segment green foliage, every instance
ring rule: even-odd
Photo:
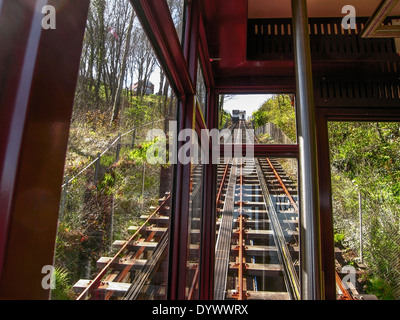
[[[55,288],[51,290],[51,299],[54,300],[71,300],[75,297],[72,291],[72,287],[70,283],[70,278],[68,270],[67,269],[58,267],[60,268],[56,268],[54,273],[56,282],[55,284]]]
[[[114,154],[105,154],[100,157],[100,164],[105,167],[109,167],[110,166],[114,163],[116,159]]]
[[[397,271],[400,257],[400,212],[399,208],[400,200],[399,188],[400,180],[400,123],[338,122],[331,122],[329,126],[330,148],[332,180],[332,193],[334,220],[335,229],[340,230],[344,234],[346,245],[358,252],[360,247],[359,230],[360,225],[359,216],[359,192],[362,197],[361,206],[363,229],[363,248],[364,260],[373,277],[370,286],[384,298],[391,295],[390,290],[400,286],[400,276]]]
[[[263,104],[258,110],[253,113],[255,129],[262,126],[269,122],[273,123],[279,127],[292,141],[296,141],[296,128],[295,109],[293,105],[289,95],[275,95]]]
[[[388,281],[382,278],[377,276],[373,276],[368,279],[366,287],[366,292],[373,295],[377,296],[378,299],[383,300],[396,300],[395,296],[394,296],[392,287],[388,284]]]
[[[99,183],[99,190],[105,190],[103,191],[107,194],[112,194],[113,192],[113,188],[115,184],[115,180],[112,174],[110,173],[105,173],[103,178]]]
[[[343,245],[343,242],[345,238],[345,235],[342,233],[335,233],[334,235],[334,239],[335,243],[339,245]]]
[[[231,122],[231,114],[225,110],[221,110],[220,115],[220,120],[219,129],[223,129],[224,127],[228,127],[230,122]]]
[[[359,189],[369,191],[377,191],[376,196],[387,197],[392,197],[400,204],[400,156],[399,149],[400,137],[399,135],[400,125],[396,123],[365,123],[335,122],[329,124],[331,153],[331,161],[333,168],[343,173],[349,180],[353,180]]]
[[[150,96],[133,97],[130,99],[129,104],[124,111],[127,123],[132,126],[139,126],[146,123],[160,119],[165,115],[165,111],[161,105],[160,98],[154,95],[148,95]]]

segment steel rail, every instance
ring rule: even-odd
[[[279,249],[278,254],[285,271],[287,286],[289,292],[292,297],[298,300],[300,299],[300,283],[296,272],[294,266],[280,222],[275,208],[272,204],[272,199],[265,180],[266,179],[263,171],[258,161],[256,170],[258,174],[259,180],[263,193],[264,200],[270,211],[269,215],[270,217],[272,227],[274,231],[274,238]],[[285,193],[288,197],[296,213],[299,214],[298,206],[286,186],[279,174],[268,157],[265,157],[268,163],[275,176]],[[255,143],[259,143],[258,139],[254,134]]]
[[[128,274],[128,272],[132,269],[133,265],[128,265],[122,270],[114,280],[114,282],[123,282]],[[132,257],[131,259],[137,259],[142,254],[145,249],[145,247],[143,246],[139,248]],[[155,231],[152,231],[149,235],[145,240],[145,242],[149,242],[155,237],[156,233]],[[107,293],[105,297],[105,300],[109,300],[113,294],[113,291],[111,291]]]
[[[352,296],[345,287],[344,288],[343,282],[339,275],[337,271],[335,271],[335,275],[336,283],[343,294],[341,296],[339,300],[354,300],[354,298]]]
[[[225,183],[226,178],[230,163],[230,159],[228,159],[224,171],[218,191],[216,201],[216,203],[217,207],[220,202],[220,200],[222,192],[223,187]]]
[[[270,167],[277,179],[279,183],[283,189],[285,193],[288,197],[294,208],[297,214],[298,212],[299,214],[299,210],[296,202],[293,198],[286,186],[281,178],[279,174],[268,157],[266,159]]]
[[[261,186],[263,190],[263,194],[265,201],[269,208],[269,215],[271,222],[272,227],[274,231],[274,235],[275,241],[278,247],[278,256],[284,268],[285,272],[285,278],[287,283],[287,287],[288,291],[292,297],[298,300],[300,299],[300,283],[296,272],[294,266],[280,222],[275,208],[272,203],[272,199],[265,181],[265,177],[259,164],[258,163],[257,170],[260,181]]]
[[[238,269],[238,286],[239,284],[238,293],[238,300],[245,300],[246,298],[244,286],[244,266],[245,262],[243,261],[244,257],[244,232],[245,232],[244,228],[243,205],[243,161],[241,161],[240,165],[240,169],[239,182],[240,188],[239,195],[240,193],[239,210],[239,218],[238,216],[239,224],[239,231],[238,229],[239,236],[238,245],[239,253],[238,258],[239,262]]]
[[[228,161],[225,167],[222,179],[221,180],[217,197],[216,202],[217,207],[220,202],[220,199],[222,192],[223,187],[225,183],[226,178],[229,167],[229,163],[230,159],[228,159]],[[195,274],[188,294],[188,300],[191,300],[193,296],[194,290],[196,286],[197,283],[198,285],[199,267],[199,263],[196,268]]]
[[[140,232],[144,226],[148,223],[155,214],[159,212],[161,208],[165,205],[171,196],[172,195],[168,195],[167,197],[159,206],[146,220],[142,225],[130,238],[120,249],[101,271],[98,274],[85,289],[75,300],[81,300],[85,299],[87,295],[97,288],[101,282],[101,280],[105,275],[112,265],[116,263],[120,258],[120,256],[125,250],[128,246],[136,237]]]
[[[190,288],[189,291],[188,296],[188,300],[192,300],[193,294],[197,284],[198,287],[199,266],[199,263],[196,268],[195,274]]]
[[[297,204],[288,190],[284,183],[279,174],[268,157],[265,157],[270,167],[278,181],[285,193],[288,197],[291,203],[297,214],[299,214],[299,210]],[[335,275],[336,283],[339,288],[343,294],[339,300],[354,300],[354,299],[347,289],[344,287],[343,282],[340,277],[336,270]],[[298,280],[291,280],[293,288],[297,298],[301,298],[300,297],[299,285]],[[292,279],[296,279],[298,277],[294,275],[293,267],[288,269]],[[286,261],[288,258],[288,253],[286,250],[282,250],[284,255],[283,257]],[[271,219],[276,226],[277,222],[275,218]],[[259,143],[258,137],[254,136],[257,143]]]
[[[150,278],[161,262],[167,251],[168,245],[169,233],[165,232],[162,236],[156,248],[150,258],[147,260],[145,265],[139,274],[135,278],[130,287],[124,296],[123,300],[136,300],[142,289],[145,285],[147,280]]]

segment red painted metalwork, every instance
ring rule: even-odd
[[[27,52],[31,57],[36,56],[36,47],[27,48],[31,26],[34,15],[34,7],[23,5],[21,1],[3,1],[0,16],[0,29],[9,31],[0,33],[0,75],[0,132],[2,139],[0,146],[0,209],[0,275],[2,274],[8,240],[10,223],[12,219],[12,209],[15,185],[17,178],[17,165],[19,158],[28,105],[29,86],[32,79],[32,70],[36,62],[26,58]],[[33,32],[31,42],[39,43],[40,33],[33,39]],[[23,72],[27,82],[22,82]]]
[[[322,261],[324,273],[325,297],[326,300],[336,300],[335,258],[334,255],[334,235],[333,230],[331,176],[330,163],[328,130],[327,125],[328,121],[400,121],[400,113],[394,108],[368,108],[367,106],[363,108],[353,108],[349,106],[340,108],[331,108],[317,107],[317,113],[316,117],[317,125],[317,135],[318,157],[319,166],[324,169],[319,171],[319,193],[320,197],[321,231]]]
[[[207,88],[213,88],[214,86],[214,79],[211,66],[211,60],[209,53],[206,33],[204,25],[204,22],[201,15],[200,19],[199,32],[199,56],[201,63],[203,67],[203,71],[205,84]]]
[[[243,166],[245,165],[242,160],[239,165],[240,166],[239,181],[239,201],[235,203],[239,205],[238,211],[239,215],[237,219],[238,224],[238,228],[235,233],[237,240],[236,250],[238,250],[238,257],[236,262],[234,266],[238,271],[238,287],[237,291],[232,295],[239,300],[247,300],[248,295],[246,291],[245,286],[244,272],[246,268],[246,263],[245,252],[246,248],[245,243],[245,236],[246,232],[245,225],[246,219],[243,214]]]
[[[321,233],[321,238],[322,266],[324,273],[325,299],[330,300],[336,300],[335,269],[334,244],[333,225],[331,197],[331,173],[329,164],[330,160],[329,147],[329,141],[326,118],[320,113],[318,107],[316,116],[317,126],[317,137],[318,159],[320,168],[325,168],[318,171],[319,179],[320,213]]]
[[[168,6],[165,0],[130,0],[141,23],[152,44],[154,49],[161,64],[168,77],[171,86],[175,88],[177,96],[183,99],[188,94],[194,94],[195,88],[191,79],[188,66],[173,22],[170,13]]]
[[[295,83],[295,79],[292,77],[283,77],[273,76],[269,77],[261,76],[252,76],[244,75],[246,76],[228,77],[220,77],[215,79],[215,88],[218,93],[254,94],[259,93],[265,94],[272,93],[270,94],[285,93],[294,93],[296,84]]]
[[[253,148],[254,152],[254,157],[260,157],[265,156],[272,157],[279,156],[279,157],[296,158],[299,152],[298,145],[277,145],[259,144],[249,145],[249,148]],[[234,148],[241,152],[244,157],[246,154],[246,150],[247,146],[244,144],[240,146],[235,145],[231,144],[220,144],[220,154],[224,157],[225,151],[229,152],[230,149],[232,155]]]
[[[48,299],[49,291],[42,287],[42,267],[53,263],[59,204],[70,122],[89,2],[88,0],[78,0],[66,1],[57,13],[57,26],[55,30],[43,30],[41,24],[43,17],[41,13],[43,2],[34,1],[3,0],[0,19],[1,29],[0,40],[1,53],[0,57],[1,85],[0,104],[0,130],[3,142],[0,153],[0,172],[1,248],[0,256],[1,262],[0,297],[7,299]],[[58,1],[50,0],[45,3],[58,8]]]
[[[184,53],[187,63],[190,76],[194,85],[197,81],[197,69],[201,66],[198,66],[199,50],[198,52],[199,44],[199,34],[200,20],[199,1],[192,1],[187,4],[188,13],[187,33],[186,32],[187,37],[184,46]]]
[[[52,263],[59,197],[74,91],[89,0],[67,0],[57,16],[57,29],[44,31],[39,26],[42,16],[33,9],[40,1],[2,0],[0,11],[0,29],[9,31],[0,33],[0,134],[4,142],[0,146],[0,297],[13,298],[48,298],[48,291],[41,289],[41,266]],[[138,16],[179,99],[180,130],[193,127],[193,113],[197,62],[199,58],[203,67],[210,102],[206,120],[195,116],[196,129],[217,127],[216,98],[219,93],[285,93],[295,91],[294,62],[287,59],[264,61],[248,61],[246,57],[247,35],[247,0],[237,0],[234,5],[228,6],[221,0],[188,1],[187,29],[183,51],[165,0],[131,0]],[[318,135],[320,196],[323,266],[325,278],[325,298],[334,298],[335,276],[333,258],[332,214],[329,165],[329,149],[326,125],[328,120],[400,121],[396,99],[374,99],[374,105],[368,105],[368,98],[356,101],[324,98],[320,96],[317,120]],[[177,164],[176,169],[176,181],[171,222],[170,273],[167,295],[168,299],[185,299],[186,271],[189,198],[190,165]],[[212,276],[215,217],[215,194],[216,165],[205,165],[205,193],[203,207],[201,262],[198,274],[200,298],[212,298]],[[298,157],[298,145],[254,145],[254,156]],[[343,71],[349,65],[341,62],[340,66],[326,63],[314,64],[319,77],[335,69]],[[369,69],[368,60],[361,72],[375,77],[376,69]],[[12,253],[22,247],[26,248],[18,256]],[[18,283],[24,283],[24,291],[19,290]],[[57,0],[48,0],[47,4],[56,4]],[[386,75],[380,70],[380,79]],[[209,63],[210,58],[218,58]],[[225,149],[221,146],[222,156]]]
[[[172,207],[170,240],[169,261],[169,265],[170,275],[168,279],[167,296],[168,300],[185,300],[186,276],[186,250],[188,223],[189,201],[189,188],[191,170],[190,165],[184,165],[179,162],[176,166],[176,177],[173,192],[174,196],[172,200]],[[180,119],[178,131],[191,125],[191,119],[193,107],[193,96],[187,100],[186,103],[182,102],[178,105]],[[178,140],[178,150],[184,143]]]
[[[197,27],[193,27],[193,19],[192,6],[188,4],[186,8],[187,24],[185,28],[183,51],[170,14],[168,6],[165,0],[130,0],[136,13],[157,54],[159,60],[171,84],[180,100],[178,107],[179,124],[177,128],[178,132],[187,128],[194,128],[193,117],[195,86],[193,80],[196,74],[197,60],[197,45],[193,46],[197,38],[198,31]],[[176,166],[175,186],[173,191],[174,197],[172,201],[173,211],[171,218],[170,247],[169,254],[169,274],[167,290],[167,299],[174,300],[186,300],[186,269],[188,229],[188,220],[190,192],[189,187],[191,172],[191,164],[184,165],[179,162]],[[178,150],[185,142],[178,141]]]
[[[202,227],[203,229],[203,236],[201,256],[201,275],[199,283],[200,283],[200,300],[212,300],[214,291],[214,267],[215,259],[216,223],[217,205],[215,200],[217,195],[217,186],[215,182],[217,181],[217,165],[209,161],[210,163],[204,165],[205,173],[204,178],[204,214]],[[209,88],[206,120],[207,128],[215,128],[217,125],[217,109],[216,96],[213,88]],[[208,147],[211,155],[211,146],[209,143]]]

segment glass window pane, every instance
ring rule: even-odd
[[[201,222],[203,203],[203,176],[204,172],[203,166],[200,161],[196,164],[192,164],[191,172],[190,193],[189,221],[188,232],[188,247],[187,276],[187,300],[195,300],[199,298],[198,284],[199,282],[199,270],[200,256]]]
[[[174,23],[177,33],[178,37],[182,43],[183,32],[184,28],[184,16],[185,4],[185,0],[167,0],[167,3],[169,7],[172,19]]]
[[[175,120],[177,99],[161,69],[150,44],[135,16],[129,2],[120,2],[115,8],[112,1],[94,1],[91,6],[83,49],[82,60],[74,107],[65,167],[65,183],[62,190],[55,255],[57,286],[51,293],[52,299],[77,299],[89,286],[90,292],[82,298],[101,299],[165,299],[168,261],[169,221],[171,209],[174,166],[168,160],[168,139],[169,121]],[[91,42],[92,37],[101,33],[105,34],[104,42]],[[101,283],[93,285],[96,276],[101,276]],[[126,34],[131,29],[130,39]]]
[[[200,61],[198,63],[197,79],[197,83],[196,94],[198,101],[199,102],[201,111],[204,118],[206,117],[207,96],[207,92],[204,80],[204,77]]]
[[[220,198],[217,224],[218,228],[216,250],[215,283],[214,291],[215,299],[241,299],[240,294],[246,295],[245,299],[267,300],[274,299],[285,300],[298,298],[299,290],[299,252],[298,223],[299,219],[297,189],[297,159],[260,157],[258,158],[233,158],[227,163],[221,163],[218,167],[219,176],[217,190],[223,190]],[[229,264],[224,263],[229,258]]]
[[[394,122],[390,123],[378,122],[330,122],[328,126],[329,130],[332,194],[334,234],[338,265],[337,269],[338,275],[342,279],[346,278],[343,284],[344,289],[337,289],[337,299],[345,299],[348,292],[351,296],[371,295],[383,300],[400,299],[400,277],[398,271],[399,267],[398,263],[400,255],[400,186],[400,134],[400,124]]]
[[[294,96],[289,94],[251,94],[235,95],[227,94],[219,96],[219,125],[220,129],[227,128],[241,120],[245,119],[249,122],[249,126],[254,130],[258,143],[263,144],[297,144],[296,120],[294,100]]]

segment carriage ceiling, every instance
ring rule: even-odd
[[[285,0],[277,1],[273,0],[203,0],[203,15],[210,56],[217,59],[212,62],[214,77],[222,79],[234,78],[245,81],[252,78],[263,77],[293,77],[294,71],[294,62],[286,60],[278,61],[246,61],[247,33],[247,20],[254,18],[260,19],[267,18],[291,18],[291,0]],[[347,14],[342,12],[343,6],[351,4],[356,10],[357,17],[371,17],[381,2],[380,0],[308,0],[308,13],[310,18],[319,17],[332,17],[343,18]],[[400,5],[396,4],[389,16],[400,16]]]

